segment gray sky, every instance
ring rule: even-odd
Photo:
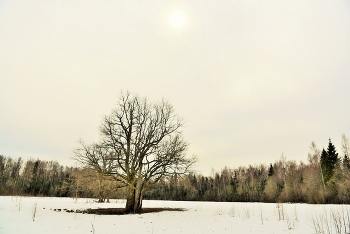
[[[116,103],[121,90],[134,92],[153,100],[164,98],[174,105],[175,111],[186,120],[185,137],[190,144],[188,153],[197,155],[199,160],[195,169],[204,174],[209,174],[211,169],[219,170],[225,166],[234,167],[274,162],[283,154],[290,160],[305,161],[312,140],[320,147],[326,147],[330,136],[339,153],[341,133],[350,136],[350,2],[333,0],[259,1],[94,1],[87,0],[63,1],[19,1],[1,0],[0,5],[0,154],[16,157],[56,160],[65,165],[75,164],[70,158],[79,138],[87,142],[96,141],[102,116],[109,113]],[[184,24],[174,28],[168,17],[179,10],[184,18]]]

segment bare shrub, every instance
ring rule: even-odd
[[[21,197],[19,197],[18,202],[18,211],[22,210],[21,209],[21,205],[22,201]]]
[[[309,221],[310,221],[314,229],[315,233],[326,234],[334,234],[332,233],[338,234],[349,233],[350,229],[350,226],[349,207],[340,206],[334,206],[336,207],[332,207],[329,209],[325,209],[321,212],[316,214],[311,214],[310,218],[311,217]]]
[[[277,211],[277,219],[278,221],[283,220],[285,220],[285,215],[283,203],[277,203],[276,207]]]
[[[90,231],[94,234],[95,234],[95,228],[92,222],[91,221],[92,231]]]
[[[233,217],[235,217],[238,213],[239,215],[239,208],[237,206],[233,205],[232,205],[231,209],[229,211],[229,215]]]
[[[242,209],[243,215],[244,218],[249,219],[250,219],[251,215],[251,213],[250,209],[246,206],[245,205]]]
[[[223,215],[225,213],[223,209],[222,208],[218,208],[216,212],[216,215]]]
[[[285,214],[288,229],[290,230],[295,228],[295,217],[290,215],[290,213],[289,215],[287,211],[286,216]]]
[[[294,213],[295,221],[298,222],[299,221],[298,216],[296,205],[294,207]]]
[[[37,202],[35,202],[33,206],[32,213],[32,220],[35,221],[35,219],[37,211]]]
[[[336,231],[336,233],[341,233],[342,225],[341,214],[340,214],[338,209],[332,209],[331,208],[330,213],[332,220],[333,226]]]

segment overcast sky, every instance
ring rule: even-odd
[[[119,1],[59,0],[26,1],[0,0],[0,153],[6,156],[50,160],[55,160],[64,165],[75,165],[70,158],[79,138],[89,142],[95,141],[99,138],[98,130],[102,116],[109,113],[116,103],[121,90],[133,92],[155,101],[165,98],[174,106],[176,112],[186,120],[184,132],[185,138],[190,144],[188,153],[197,155],[198,161],[194,169],[204,174],[209,174],[212,168],[219,170],[226,166],[231,167],[274,163],[283,154],[289,160],[306,161],[310,144],[313,140],[320,148],[327,147],[329,136],[340,153],[340,140],[343,133],[350,136],[350,1],[297,0],[293,1],[266,0],[262,1]]]

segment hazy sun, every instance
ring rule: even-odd
[[[182,11],[173,11],[169,16],[169,21],[170,25],[176,29],[180,29],[184,27],[186,23],[186,16],[184,12]]]

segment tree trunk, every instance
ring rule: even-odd
[[[127,199],[125,210],[128,213],[140,213],[142,209],[142,186],[143,185],[139,184],[138,185],[130,187],[129,188],[129,193]]]
[[[102,179],[99,177],[98,183],[99,181],[98,185],[99,183],[99,198],[98,203],[103,203],[104,202],[104,198],[102,188],[101,182],[102,184]]]

